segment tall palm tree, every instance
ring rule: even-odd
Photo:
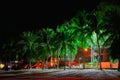
[[[79,39],[81,44],[78,46],[86,47],[84,46],[89,46],[94,43],[94,45],[97,44],[98,49],[99,59],[100,68],[102,71],[101,62],[100,55],[101,57],[100,51],[100,47],[102,44],[100,43],[102,39],[104,40],[103,36],[102,38],[101,35],[103,32],[103,31],[102,27],[106,25],[102,19],[103,19],[103,16],[100,14],[104,14],[103,13],[96,11],[97,12],[88,13],[85,11],[81,11],[83,12],[78,13],[78,15],[71,19],[71,23],[70,21],[71,25],[70,23],[71,26],[75,31],[76,36],[80,36],[78,37]],[[95,42],[93,37],[94,33],[96,35],[95,38],[96,36],[96,44]]]
[[[68,25],[65,23],[61,25],[62,26],[57,27],[56,31],[57,29],[56,33],[57,32],[58,39],[57,40],[57,44],[59,45],[59,49],[61,52],[60,51],[59,55],[64,56],[65,65],[64,66],[64,71],[66,68],[65,69],[66,65],[66,56],[69,51],[71,52],[75,52],[73,51],[76,50],[76,46],[74,46],[75,39],[73,35],[73,31],[69,29]]]
[[[88,47],[90,43],[89,40],[90,42],[91,37],[91,33],[88,33],[87,29],[85,28],[88,28],[87,19],[88,13],[85,11],[81,11],[83,12],[79,12],[76,16],[71,19],[69,24],[71,29],[75,30],[74,31],[75,36],[74,34],[75,38],[76,36],[76,42],[78,47],[87,48],[88,48]],[[84,65],[85,58],[83,58],[83,68],[85,68],[85,63]],[[83,54],[84,56],[84,53]]]
[[[105,43],[106,46],[109,45],[108,47],[110,48],[110,52],[111,56],[114,60],[117,59],[119,60],[120,63],[120,55],[119,53],[120,53],[118,48],[120,45],[119,46],[120,34],[120,25],[119,21],[120,19],[120,15],[118,14],[120,14],[119,10],[116,10],[116,8],[114,9],[112,9],[108,11],[106,11],[106,16],[105,16],[107,19],[108,20],[104,20],[108,22],[108,26],[104,27],[105,29],[103,36],[104,35],[109,35],[109,36]],[[120,71],[120,64],[119,62],[118,67],[118,71]]]
[[[38,39],[40,48],[42,48],[41,53],[42,51],[41,57],[44,56],[42,57],[47,59],[45,61],[46,63],[46,69],[47,67],[48,58],[53,55],[54,48],[55,42],[54,44],[54,39],[55,35],[56,35],[54,30],[50,28],[46,28],[48,29],[43,29],[38,32],[39,40]]]
[[[98,44],[99,63],[100,63],[100,69],[103,69],[101,68],[101,60],[100,60],[100,56],[102,55],[100,54],[100,42],[99,42],[99,34],[100,34],[100,31],[99,31],[99,26],[97,25],[97,20],[96,17],[93,16],[93,15],[90,15],[90,18],[89,19],[90,22],[88,23],[91,28],[88,29],[89,32],[91,33],[91,36],[94,31],[96,35],[97,43]],[[94,18],[96,22],[94,22]],[[93,19],[92,18],[93,18]],[[94,23],[93,23],[94,22]]]
[[[118,42],[120,39],[120,34],[119,36],[120,32],[120,21],[119,23],[120,19],[120,5],[119,7],[120,3],[119,1],[113,1],[109,2],[101,2],[100,5],[99,5],[97,10],[105,14],[103,16],[104,22],[108,23],[106,24],[108,25],[103,27],[104,29],[104,31],[102,35],[104,36],[108,36],[108,38],[105,42],[105,46],[110,49],[110,54],[113,60],[114,59],[118,59],[119,61],[120,62],[119,52],[120,54],[118,47],[119,47],[119,43]],[[120,71],[120,63],[118,65],[118,71]]]
[[[38,47],[39,46],[37,41],[38,37],[37,35],[31,32],[23,32],[22,37],[21,35],[22,38],[19,42],[19,44],[23,46],[22,48],[23,54],[23,55],[26,59],[25,60],[29,61],[30,68],[32,68],[31,64],[32,60],[36,59],[34,58],[36,54],[37,53],[35,53]]]

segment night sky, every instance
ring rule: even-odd
[[[90,11],[94,9],[99,2],[98,1],[100,0],[62,0],[46,0],[41,1],[41,0],[38,2],[26,2],[7,2],[1,3],[3,4],[1,8],[2,8],[1,11],[2,14],[0,16],[1,16],[0,33],[0,39],[3,40],[9,39],[11,37],[17,36],[23,32],[23,31],[36,30],[48,27],[53,28],[55,29],[57,25],[59,25],[63,23],[64,21],[68,20],[74,16],[79,11],[77,10],[82,10],[84,9],[88,11]]]

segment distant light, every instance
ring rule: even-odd
[[[18,63],[17,59],[16,61],[15,59],[15,63]]]
[[[83,50],[86,52],[89,50],[87,48]]]
[[[5,65],[4,64],[0,64],[0,69],[4,68]]]

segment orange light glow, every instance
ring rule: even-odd
[[[88,50],[87,48],[83,50],[85,50],[86,53]]]

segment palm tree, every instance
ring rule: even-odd
[[[87,48],[88,48],[88,47],[90,43],[89,40],[90,42],[91,37],[91,33],[88,33],[87,29],[85,28],[88,28],[87,19],[88,13],[85,11],[81,11],[83,12],[79,12],[76,16],[71,19],[69,23],[70,27],[70,28],[74,30],[74,35],[76,38],[76,42],[78,47]],[[85,58],[83,58],[83,68],[85,68],[85,63],[84,65],[85,61]],[[85,54],[83,53],[82,53],[83,55]]]
[[[118,47],[119,47],[119,43],[118,42],[120,39],[120,34],[119,36],[120,32],[120,21],[119,23],[120,19],[120,10],[119,1],[114,1],[110,2],[101,2],[101,3],[98,7],[98,11],[103,12],[104,16],[103,14],[104,23],[105,21],[107,23],[107,26],[102,27],[104,28],[104,31],[102,35],[104,36],[108,36],[108,39],[106,40],[104,45],[108,47],[107,48],[111,49],[110,50],[110,54],[112,58],[112,59],[116,60],[114,59],[118,59],[119,61],[120,62],[120,61],[119,52],[120,54]],[[118,71],[120,71],[120,63],[119,63],[118,66]]]
[[[54,51],[57,51],[55,53],[57,57],[57,67],[59,70],[60,61],[59,57],[60,59],[60,53],[62,52],[61,48],[62,50],[62,43],[61,38],[60,40],[61,34],[60,33],[56,31],[55,41],[55,45],[53,46],[55,46]]]
[[[73,35],[73,31],[69,29],[68,25],[66,24],[68,23],[65,23],[61,25],[62,26],[57,27],[56,31],[57,29],[56,33],[57,31],[57,37],[58,35],[57,40],[57,45],[59,45],[59,46],[58,50],[62,52],[57,53],[61,56],[64,56],[65,65],[64,66],[64,71],[66,68],[65,69],[66,65],[66,57],[68,56],[66,56],[69,51],[72,53],[73,51],[75,54],[74,49],[76,52],[76,46],[74,46],[75,39]]]
[[[23,32],[22,37],[21,35],[22,38],[23,39],[18,42],[22,47],[23,45],[22,49],[23,53],[23,57],[25,57],[25,60],[29,61],[30,68],[32,68],[31,64],[32,60],[36,59],[34,58],[36,54],[37,53],[35,53],[38,48],[38,46],[39,46],[37,41],[38,37],[37,35],[31,32]]]
[[[105,43],[106,46],[109,45],[108,48],[109,46],[111,53],[110,51],[111,56],[114,60],[117,59],[119,60],[120,63],[120,57],[119,54],[120,53],[118,48],[120,45],[119,46],[120,34],[119,36],[120,32],[120,23],[119,22],[120,18],[120,14],[119,16],[120,12],[117,12],[116,9],[111,9],[111,10],[106,12],[107,15],[105,17],[108,19],[104,21],[107,21],[109,23],[108,26],[104,27],[105,28],[104,35],[109,35],[109,36]],[[119,62],[118,67],[118,71],[120,71],[120,64]]]
[[[86,11],[81,11],[83,12],[78,13],[78,15],[72,18],[70,22],[71,28],[73,28],[76,35],[76,37],[80,38],[78,40],[80,41],[80,45],[78,45],[84,48],[85,48],[85,45],[87,47],[91,45],[95,45],[95,47],[97,43],[99,58],[100,69],[102,69],[101,66],[101,62],[100,55],[101,57],[100,50],[100,46],[102,45],[101,43],[102,41],[100,40],[104,40],[107,38],[105,37],[104,39],[104,35],[102,38],[101,35],[103,33],[103,29],[102,27],[108,24],[104,22],[103,19],[103,13],[98,11],[94,12],[88,14]],[[94,39],[96,36],[96,40],[94,40]],[[95,36],[93,36],[94,34]],[[96,44],[95,42],[96,41]]]
[[[43,29],[38,32],[39,40],[38,39],[39,43],[39,47],[42,48],[41,52],[42,52],[41,56],[42,58],[46,58],[46,62],[45,60],[46,64],[46,69],[47,67],[48,58],[51,56],[53,56],[54,46],[55,45],[54,40],[55,35],[56,35],[53,29],[49,28],[46,29]]]
[[[105,42],[106,37],[104,36],[100,36],[102,35],[104,31],[103,27],[107,25],[107,23],[103,21],[103,16],[101,16],[101,13],[97,11],[95,12],[94,12],[87,16],[87,20],[88,18],[87,23],[89,27],[88,26],[87,31],[89,32],[88,35],[90,32],[91,35],[95,34],[96,36],[97,45],[98,49],[98,56],[99,54],[98,58],[100,66],[100,70],[102,70],[101,61],[101,60],[100,56],[101,58],[100,48],[101,44],[102,46],[101,41],[102,40],[104,40]]]

